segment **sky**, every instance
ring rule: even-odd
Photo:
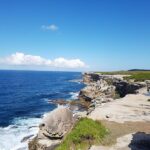
[[[150,1],[148,0],[0,0],[0,69],[47,70],[51,70],[92,71],[108,71],[134,69],[150,69]]]

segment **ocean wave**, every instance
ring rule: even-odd
[[[80,84],[84,81],[81,79],[74,79],[72,80],[67,81],[70,82],[74,82]]]
[[[70,97],[73,101],[74,100],[78,99],[79,93],[80,92],[70,92],[69,94],[72,96]]]
[[[8,126],[9,127],[0,127],[0,150],[20,150],[18,149],[24,150],[28,150],[28,139],[29,139],[34,136],[35,136],[38,131],[38,126],[41,121],[41,118],[16,118],[15,120],[14,118],[13,124]]]

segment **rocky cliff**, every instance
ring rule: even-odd
[[[88,115],[96,106],[97,106],[107,102],[113,101],[113,100],[118,98],[123,97],[128,94],[133,94],[137,93],[137,90],[145,86],[145,83],[135,82],[131,82],[124,80],[121,76],[111,75],[104,75],[92,73],[85,73],[83,76],[83,80],[84,82],[87,86],[83,89],[80,91],[79,98],[82,102],[83,100],[89,103]]]
[[[132,82],[126,81],[121,77],[116,76],[104,75],[97,74],[93,73],[85,73],[83,76],[83,80],[84,82],[87,86],[79,92],[79,100],[74,102],[75,104],[86,105],[88,109],[86,115],[90,114],[94,109],[103,103],[111,102],[112,101],[118,98],[123,97],[127,94],[135,94],[140,87],[147,86],[143,83]],[[34,139],[29,142],[29,150],[54,150],[61,142],[64,138],[67,133],[71,130],[76,120],[74,116],[73,115],[72,111],[67,108],[63,107],[61,107],[51,112],[44,117],[42,122],[39,126],[39,131],[37,135]],[[61,102],[62,104],[66,104],[63,100],[63,103]]]

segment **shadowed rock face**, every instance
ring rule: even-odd
[[[96,81],[100,80],[100,76],[98,74],[90,73],[85,73],[83,77],[83,82],[87,84],[93,82],[98,82]]]
[[[143,132],[138,132],[134,134],[133,133],[133,137],[130,144],[129,143],[129,147],[132,149],[130,150],[150,150],[150,134],[147,134]]]
[[[92,146],[90,150],[150,150],[150,134],[147,134],[143,132],[138,132],[132,135],[131,133],[118,138],[115,145],[109,146]]]
[[[128,94],[136,94],[138,89],[142,88],[144,86],[142,84],[138,83],[129,83],[126,81],[114,81],[113,84],[116,88],[117,93],[119,93],[120,97],[123,97],[127,95]]]
[[[114,94],[116,94],[116,93],[121,97],[123,97],[128,94],[135,94],[137,90],[143,87],[144,87],[144,85],[139,83],[130,83],[122,79],[116,78],[115,76],[111,75],[112,76],[106,75],[101,75],[89,73],[90,74],[86,73],[83,77],[85,82],[87,85],[85,88],[80,91],[79,97],[80,99],[84,99],[86,101],[90,101],[96,98],[101,97],[113,98]]]
[[[39,127],[39,131],[37,137],[30,142],[29,143],[29,150],[52,150],[60,143],[64,136],[72,127],[74,123],[74,120],[72,112],[68,109],[64,107],[60,107],[62,108],[58,108],[48,114],[43,118],[42,122]]]
[[[150,80],[146,80],[147,90],[149,93],[150,91]]]

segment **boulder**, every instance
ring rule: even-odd
[[[58,108],[48,114],[44,117],[42,122],[39,127],[38,139],[39,138],[45,138],[45,137],[53,140],[56,139],[62,139],[64,135],[69,131],[72,126],[74,121],[72,112],[68,109],[64,107],[60,107],[62,108]]]
[[[39,126],[39,130],[38,134],[36,138],[29,142],[29,150],[53,150],[61,141],[65,135],[67,133],[70,131],[74,123],[74,119],[73,114],[68,108],[64,107],[60,107],[49,113],[43,118],[42,122]]]

